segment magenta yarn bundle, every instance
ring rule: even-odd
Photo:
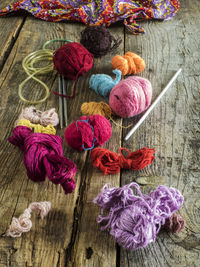
[[[131,76],[121,81],[116,85],[115,85],[111,91],[109,98],[109,104],[111,108],[114,112],[116,114],[123,118],[127,118],[132,117],[139,114],[144,111],[148,108],[151,102],[152,96],[152,86],[149,80],[146,79],[141,77],[135,76]]]
[[[134,183],[131,183],[120,188],[109,187],[107,184],[103,187],[100,194],[94,199],[94,203],[101,207],[102,211],[107,211],[109,215],[99,215],[97,222],[102,225],[101,230],[105,230],[109,229],[110,233],[120,245],[126,249],[133,250],[144,247],[154,241],[161,227],[170,216],[179,209],[180,209],[183,203],[183,197],[177,189],[164,186],[158,186],[156,190],[152,191],[149,195],[142,194],[138,184]],[[137,195],[134,194],[131,188],[136,189]]]
[[[63,187],[65,194],[70,193],[74,190],[75,186],[75,182],[73,178],[76,173],[76,165],[70,160],[64,157],[63,156],[62,142],[62,138],[56,135],[39,133],[32,133],[31,129],[25,126],[16,126],[13,131],[13,135],[7,140],[14,145],[19,147],[24,153],[23,157],[28,176],[31,180],[36,182],[40,182],[44,181],[46,176],[50,179],[49,180],[55,184],[59,184]]]
[[[81,117],[70,125],[65,129],[65,139],[68,145],[73,148],[79,151],[88,150],[90,150],[97,146],[100,146],[104,144],[111,136],[112,130],[110,122],[104,117],[100,115],[92,115],[90,116],[83,116]]]

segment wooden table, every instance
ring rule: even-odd
[[[72,160],[77,164],[78,170],[76,177],[76,189],[73,193],[66,196],[60,186],[56,186],[47,180],[43,183],[34,183],[27,178],[21,152],[7,141],[12,132],[16,120],[22,108],[26,106],[18,97],[18,85],[26,76],[21,65],[23,58],[31,52],[40,49],[45,41],[56,38],[67,38],[75,41],[79,41],[80,32],[84,29],[85,25],[77,23],[51,23],[39,20],[27,15],[16,15],[0,19],[0,88],[1,92],[0,109],[1,128],[0,135],[1,144],[0,155],[0,194],[1,204],[0,215],[1,219],[0,230],[0,266],[11,266],[15,267],[30,266],[54,267],[58,266],[97,267],[126,266],[200,266],[200,218],[199,147],[199,115],[200,107],[199,103],[200,45],[200,21],[199,17],[200,5],[200,0],[182,0],[180,12],[169,22],[161,22],[151,21],[140,23],[146,30],[146,36],[135,36],[126,32],[122,24],[118,24],[108,28],[115,37],[121,37],[123,41],[117,52],[122,55],[128,51],[132,51],[142,56],[146,62],[146,70],[140,75],[149,79],[153,86],[153,101],[178,68],[182,67],[183,71],[177,80],[151,114],[130,139],[125,143],[124,138],[129,130],[119,128],[112,124],[113,133],[111,139],[103,146],[118,153],[120,147],[125,147],[133,151],[145,146],[156,149],[156,159],[153,164],[141,171],[136,172],[126,170],[117,175],[103,176],[101,172],[92,166],[88,152],[79,153],[71,149],[64,142],[64,155]],[[186,220],[187,226],[180,234],[176,235],[163,232],[158,236],[156,241],[145,248],[134,251],[127,251],[119,247],[107,232],[101,232],[96,220],[100,209],[92,203],[93,198],[97,195],[104,184],[108,182],[117,187],[137,180],[140,177],[148,177],[149,184],[141,186],[141,190],[147,193],[156,188],[159,183],[179,189],[184,196],[185,201],[180,213]],[[78,81],[76,98],[68,101],[68,108],[69,124],[81,115],[80,107],[83,102],[92,101],[101,101],[102,98],[89,89],[88,82],[92,73],[106,73],[112,75],[112,70],[110,62],[113,55],[108,55],[100,59],[96,60],[93,69]],[[52,209],[47,218],[41,220],[34,213],[32,217],[33,225],[31,231],[15,239],[3,236],[9,225],[13,216],[18,217],[33,201],[51,201]],[[42,95],[35,82],[30,82],[26,88],[26,96],[36,100]],[[58,74],[54,72],[50,75],[46,75],[43,79],[52,90],[58,90]],[[38,109],[45,110],[54,106],[58,110],[58,98],[52,94],[46,103],[37,106]],[[122,125],[135,124],[140,116],[130,119],[116,121]],[[0,9],[6,6],[12,1],[4,0],[0,2]],[[67,89],[70,93],[73,82],[67,80]],[[57,133],[63,137],[65,131],[58,128]],[[56,45],[51,47],[56,49]]]

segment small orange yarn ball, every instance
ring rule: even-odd
[[[114,57],[113,57],[111,62],[113,69],[117,69],[121,71],[123,76],[124,75],[137,74],[141,72],[145,69],[145,63],[144,59],[139,56],[138,55],[131,52],[127,52],[124,56],[117,55]]]

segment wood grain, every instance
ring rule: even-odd
[[[145,27],[147,32],[146,36],[136,36],[126,35],[125,46],[125,51],[134,51],[144,57],[147,64],[147,68],[141,75],[151,80],[153,87],[153,99],[155,99],[176,71],[182,66],[183,72],[161,101],[128,142],[123,141],[122,144],[132,150],[140,148],[144,146],[153,147],[157,150],[155,162],[150,166],[139,172],[133,173],[129,171],[122,172],[122,184],[126,184],[139,177],[144,177],[148,176],[150,182],[154,180],[153,177],[161,177],[165,176],[165,180],[160,179],[160,183],[164,182],[165,185],[174,187],[180,190],[185,199],[184,206],[179,212],[186,220],[187,225],[184,231],[178,235],[162,233],[158,236],[156,242],[143,249],[132,252],[122,250],[120,255],[121,261],[121,265],[128,266],[198,266],[200,261],[200,256],[199,252],[200,244],[199,234],[200,230],[199,224],[200,220],[199,183],[199,115],[200,108],[199,93],[200,80],[199,78],[200,68],[199,52],[200,38],[200,33],[196,31],[200,26],[200,22],[198,18],[198,11],[200,7],[199,1],[188,1],[182,1],[181,9],[177,15],[173,20],[162,23],[150,22],[141,24]],[[141,186],[142,191],[147,193],[156,188],[158,184],[147,186]],[[128,120],[124,122],[125,125],[130,122]],[[127,130],[123,130],[124,137]],[[136,122],[138,118],[132,120]]]
[[[116,266],[117,255],[116,246],[114,240],[106,233],[101,232],[100,228],[96,221],[100,211],[98,207],[93,204],[93,199],[99,194],[101,189],[106,183],[110,183],[114,186],[120,186],[120,174],[105,176],[99,170],[92,167],[91,161],[88,154],[87,162],[85,162],[86,166],[84,179],[79,200],[77,207],[77,222],[71,248],[68,252],[67,262],[67,266],[96,266]],[[116,126],[112,123],[112,138],[103,146],[113,151],[119,152],[121,140],[121,134],[122,128]],[[113,55],[111,55],[95,60],[95,64],[93,69],[93,73],[105,73],[113,76],[110,66],[110,62]],[[102,97],[98,96],[91,89],[86,91],[86,95],[84,95],[83,101],[94,101],[94,99],[100,101],[105,101]],[[123,33],[121,27],[113,26],[110,30],[115,37],[121,37],[123,41]],[[124,53],[124,43],[122,42],[118,51],[119,55]],[[121,125],[121,118],[116,121]],[[88,84],[89,80],[85,83]]]
[[[72,160],[77,164],[78,172],[75,178],[77,184],[75,192],[66,196],[60,186],[56,186],[47,180],[43,183],[34,183],[28,180],[20,151],[7,142],[7,138],[11,135],[14,123],[25,104],[19,100],[17,91],[19,84],[26,76],[21,66],[22,59],[31,52],[40,49],[45,41],[56,38],[66,38],[75,41],[79,41],[80,32],[86,26],[78,23],[51,23],[36,19],[29,15],[15,15],[4,18],[0,17],[0,90],[1,94],[0,103],[0,119],[1,123],[0,140],[0,201],[1,205],[0,214],[1,221],[0,228],[0,267],[9,266],[19,267],[28,266],[44,267],[48,266],[101,267],[128,266],[132,267],[161,266],[199,266],[200,258],[200,241],[199,237],[200,229],[200,206],[199,195],[200,191],[199,176],[199,135],[200,131],[199,122],[200,103],[199,93],[200,81],[199,77],[200,69],[200,23],[199,18],[200,2],[196,0],[182,0],[180,12],[171,20],[166,22],[153,21],[140,23],[146,30],[146,36],[135,36],[125,31],[121,23],[108,28],[113,35],[122,37],[123,42],[117,52],[122,55],[127,51],[132,51],[139,54],[145,59],[147,67],[141,76],[149,79],[153,86],[153,100],[157,96],[178,68],[182,67],[183,71],[178,79],[147,119],[127,142],[123,141],[128,129],[121,130],[112,124],[113,133],[111,138],[104,147],[116,152],[122,146],[132,151],[145,146],[157,148],[156,159],[153,164],[141,171],[135,172],[126,170],[117,175],[104,176],[99,170],[92,167],[89,152],[78,153],[63,143],[64,155]],[[149,180],[149,184],[141,186],[141,190],[147,193],[155,188],[159,183],[178,188],[184,196],[185,202],[180,214],[186,219],[187,225],[184,231],[178,235],[169,234],[164,232],[160,233],[156,241],[145,248],[132,252],[121,249],[107,232],[102,232],[96,222],[100,209],[91,202],[104,184],[108,182],[115,186],[123,185],[135,180],[140,182]],[[80,107],[83,102],[96,101],[103,101],[102,97],[96,95],[88,86],[89,79],[92,73],[105,73],[112,75],[110,61],[113,55],[108,55],[95,61],[94,68],[78,80],[76,96],[74,100],[67,100],[69,124],[81,116]],[[20,238],[14,239],[3,236],[9,225],[13,216],[18,217],[32,201],[51,201],[52,209],[47,217],[43,221],[33,214],[32,218],[33,226],[30,232],[25,234]],[[35,82],[30,81],[23,91],[26,98],[37,99],[41,97],[43,93]],[[50,87],[51,92],[58,89],[58,76],[56,70],[41,79]],[[41,111],[55,106],[58,112],[58,98],[52,94],[46,103],[37,106]],[[122,121],[124,126],[136,123],[140,116]],[[0,4],[0,9],[15,1],[3,0]],[[67,93],[71,92],[73,85],[73,81],[67,81]],[[57,133],[63,137],[65,131],[58,129]],[[60,44],[55,44],[48,47],[54,49],[58,48]],[[122,123],[120,118],[117,123]]]

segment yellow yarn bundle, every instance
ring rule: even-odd
[[[39,124],[34,124],[30,122],[31,121],[25,119],[21,119],[18,124],[20,126],[24,126],[28,127],[32,129],[34,129],[34,133],[42,133],[55,135],[56,133],[56,131],[54,127],[50,124],[45,127]]]
[[[111,108],[110,107],[107,103],[103,102],[86,102],[82,104],[81,109],[82,114],[87,116],[97,114],[101,115],[109,119],[111,118],[112,112]]]

